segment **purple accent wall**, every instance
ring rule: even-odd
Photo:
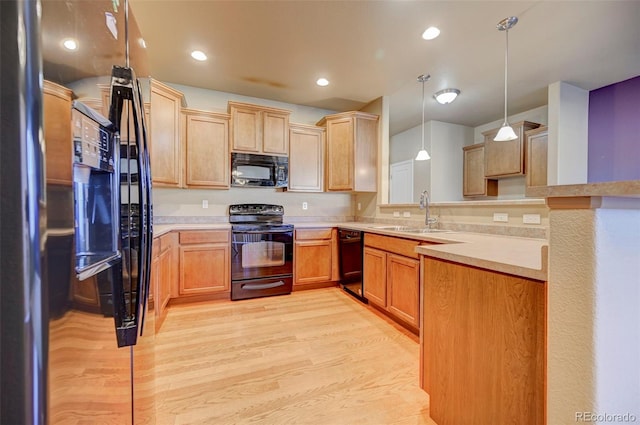
[[[589,92],[588,155],[588,183],[597,182],[631,180],[640,180],[640,76],[636,77]]]

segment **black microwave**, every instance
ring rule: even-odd
[[[288,157],[238,153],[231,153],[231,186],[236,187],[263,187],[286,188],[288,185]]]

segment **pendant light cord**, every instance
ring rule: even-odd
[[[423,77],[422,82],[422,128],[421,126],[422,134],[422,150],[425,150],[424,143],[424,132],[425,112],[425,82]]]
[[[506,35],[506,39],[505,62],[505,77],[504,100],[504,121],[503,125],[507,125],[507,95],[508,73],[508,52],[509,48],[508,43],[508,34],[509,30],[507,29],[505,31]]]
[[[124,21],[125,29],[125,65],[128,69],[130,66],[130,61],[129,63],[130,58],[129,47],[129,10],[129,4],[128,0],[125,0],[124,5],[124,9],[125,23]]]

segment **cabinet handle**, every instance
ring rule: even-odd
[[[276,281],[278,282],[274,282],[265,284],[243,284],[241,289],[252,290],[268,289],[286,285],[285,284],[284,281]]]

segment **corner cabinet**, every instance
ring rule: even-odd
[[[373,192],[377,191],[378,134],[378,115],[361,112],[347,112],[328,116],[318,122],[318,126],[326,126],[327,152],[327,162],[326,166],[328,191],[344,191]]]
[[[152,282],[151,286],[153,293],[153,306],[155,314],[155,321],[156,331],[159,330],[166,316],[169,302],[172,297],[172,288],[173,284],[176,280],[177,270],[177,260],[174,253],[177,246],[178,234],[173,232],[169,233],[153,239],[151,275]]]
[[[182,93],[164,84],[152,79],[150,83],[150,95],[149,144],[151,167],[153,183],[161,187],[180,187],[181,183],[180,122],[180,110],[182,103]]]
[[[419,292],[420,267],[419,256],[415,252],[415,248],[420,245],[420,241],[385,236],[366,233],[364,241],[364,294],[370,303],[384,310],[411,330],[417,333],[420,325]]]
[[[483,132],[484,140],[485,177],[490,178],[517,176],[525,174],[524,155],[525,148],[524,145],[525,132],[529,130],[537,128],[540,124],[527,121],[521,121],[511,125],[518,138],[512,141],[498,142],[492,140],[498,132],[499,128]]]
[[[289,128],[289,183],[288,190],[293,191],[318,192],[322,192],[324,188],[324,174],[325,132],[324,128],[313,126],[297,124],[291,124]]]
[[[225,189],[229,188],[230,182],[229,131],[229,115],[188,109],[183,109],[184,117],[185,163],[184,182],[185,188],[202,188]]]
[[[71,118],[72,90],[46,80],[43,84],[43,130],[45,142],[47,147],[46,164],[46,180],[48,184],[57,184],[67,186],[72,186],[72,171],[71,166],[73,154]]]
[[[547,186],[547,169],[548,147],[548,127],[542,126],[539,128],[525,132],[526,146],[525,161],[526,183],[526,187]]]
[[[289,144],[289,121],[290,111],[281,109],[236,102],[228,102],[229,113],[231,117],[231,151],[257,154],[280,155],[287,155]]]
[[[485,162],[484,158],[485,154],[484,143],[463,147],[463,196],[468,197],[491,196],[497,196],[498,190],[498,185],[497,180],[487,179],[485,176]]]

